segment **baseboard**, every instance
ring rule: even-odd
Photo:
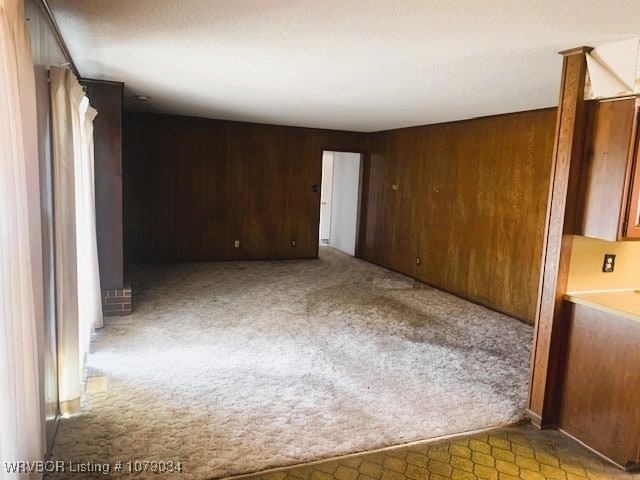
[[[600,452],[594,449],[573,435],[569,433],[565,430],[558,428],[559,433],[560,432],[585,448],[600,458],[622,470],[626,471],[627,469],[623,466],[614,461],[606,456]]]
[[[460,292],[456,292],[443,286],[437,285],[413,274],[402,271],[396,268],[373,259],[363,254],[361,257],[356,257],[378,266],[413,279],[414,280],[425,285],[452,295],[488,309],[495,312],[511,317],[527,325],[532,326],[534,325],[534,321],[527,318],[518,316],[513,313],[507,312],[496,307],[488,303]]]
[[[533,425],[540,429],[558,429],[558,426],[556,418],[552,416],[542,416],[528,408],[525,410],[525,414],[530,420]]]
[[[530,409],[526,408],[528,409],[525,409],[525,414],[530,420],[533,425],[540,429],[542,429],[542,417],[538,414]]]

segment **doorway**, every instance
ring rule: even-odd
[[[356,252],[356,241],[358,230],[359,203],[361,176],[361,154],[352,152],[323,151],[322,162],[322,175],[320,209],[319,242],[321,246],[329,246],[354,256]]]

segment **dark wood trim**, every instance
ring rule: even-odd
[[[567,335],[563,307],[563,297],[566,292],[567,278],[572,245],[572,236],[575,231],[580,177],[586,121],[584,94],[587,67],[585,54],[591,50],[588,46],[561,52],[564,56],[562,77],[549,197],[543,249],[541,284],[539,293],[531,373],[528,411],[539,417],[541,427],[556,423],[563,375],[563,366]]]
[[[640,240],[640,229],[637,224],[637,207],[640,203],[640,130],[639,126],[640,120],[640,97],[636,97],[634,110],[633,127],[631,135],[631,145],[629,149],[629,156],[627,162],[628,167],[626,171],[622,202],[624,212],[620,222],[618,234],[621,240]]]
[[[585,46],[579,46],[581,47],[576,47],[558,52],[559,54],[564,56],[565,57],[571,56],[573,55],[577,55],[590,53],[593,49],[593,47]]]
[[[84,83],[92,83],[106,85],[120,86],[124,87],[124,82],[114,81],[103,80],[87,78],[79,78],[79,82],[80,81]]]
[[[526,416],[530,419],[531,423],[538,427],[538,428],[542,428],[543,422],[541,416],[534,412],[528,408],[525,411]]]
[[[325,149],[321,149],[320,156],[321,159],[319,163],[318,172],[318,177],[320,181],[318,185],[318,217],[319,221],[317,231],[316,239],[315,258],[318,259],[319,257],[320,241],[320,223],[322,203],[322,186],[324,167],[324,155]]]
[[[40,6],[44,12],[47,19],[52,29],[54,35],[69,64],[70,68],[79,79],[81,76],[77,67],[71,55],[57,23],[47,0],[39,0]]]
[[[369,187],[369,168],[370,156],[368,143],[368,139],[366,142],[367,145],[366,152],[362,154],[361,163],[361,189],[359,193],[360,197],[360,202],[358,213],[358,233],[356,245],[356,257],[364,260],[366,245],[367,217],[368,217],[368,202],[367,202]]]
[[[356,233],[354,253],[354,258],[362,258],[363,245],[361,240],[362,228],[362,220],[364,216],[362,211],[365,203],[363,195],[364,191],[363,182],[364,184],[364,167],[365,153],[361,151],[360,156],[358,183],[357,213],[356,220]]]

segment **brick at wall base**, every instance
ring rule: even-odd
[[[130,285],[126,285],[124,289],[112,289],[102,290],[102,300],[103,316],[123,316],[131,314],[132,310],[132,293]]]

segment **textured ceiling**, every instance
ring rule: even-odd
[[[557,104],[561,64],[560,50],[583,45],[592,46],[640,34],[640,0],[428,0],[48,0],[81,76],[126,82],[126,109],[276,124],[369,131],[440,122],[551,106]],[[145,104],[131,98],[137,93],[153,97]]]

